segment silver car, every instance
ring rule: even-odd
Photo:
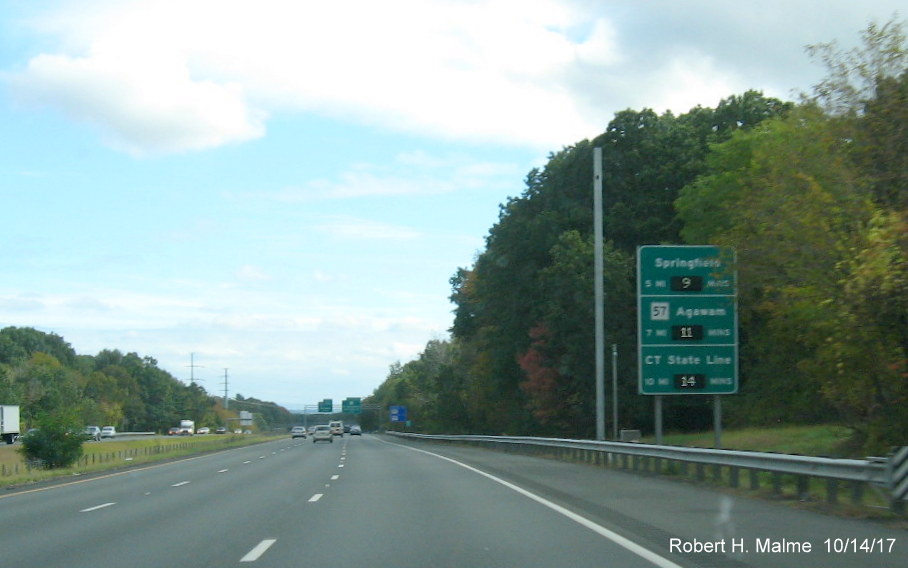
[[[87,426],[84,431],[87,437],[92,440],[96,441],[100,441],[101,437],[101,429],[97,426]]]
[[[315,430],[312,436],[313,443],[320,441],[327,441],[333,443],[333,435],[329,426],[325,425],[320,425],[315,427]]]

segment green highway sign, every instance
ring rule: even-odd
[[[713,246],[643,246],[638,249],[638,319],[639,393],[649,395],[678,394],[734,394],[738,389],[736,282],[733,250]]]
[[[323,413],[333,413],[333,399],[324,399],[318,403],[318,412]]]
[[[349,397],[342,401],[342,412],[350,414],[360,414],[362,411],[362,405],[361,398],[357,397]]]

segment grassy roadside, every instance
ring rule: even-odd
[[[54,470],[47,470],[36,468],[29,468],[17,450],[21,445],[0,445],[0,488],[5,488],[55,479],[65,478],[143,464],[153,463],[175,458],[265,442],[275,439],[274,436],[229,434],[175,438],[164,438],[158,437],[98,442],[87,442],[83,445],[84,455],[73,467]]]
[[[688,482],[709,484],[727,491],[759,498],[787,502],[794,506],[852,518],[873,518],[878,520],[895,521],[904,528],[904,518],[889,512],[887,494],[868,485],[863,491],[860,504],[853,502],[849,495],[850,489],[845,483],[835,487],[837,504],[829,504],[831,486],[822,479],[811,478],[806,487],[799,486],[796,476],[770,474],[763,472],[758,474],[759,489],[748,488],[749,479],[744,475],[736,482],[732,482],[729,468],[706,468],[705,476],[697,473],[694,467],[687,468],[674,464],[666,464],[659,473]],[[767,452],[837,458],[862,458],[866,456],[852,446],[852,429],[843,426],[831,425],[801,425],[767,428],[750,428],[722,431],[722,449]],[[715,443],[714,431],[690,434],[663,434],[663,444],[686,447],[713,448]],[[644,437],[643,443],[655,443],[655,437]]]
[[[769,452],[812,456],[835,457],[863,457],[853,455],[848,446],[852,433],[851,429],[843,426],[829,425],[817,425],[803,426],[799,425],[768,428],[750,428],[723,431],[721,440],[723,449]],[[714,447],[714,432],[709,432],[689,434],[663,434],[663,444],[688,447],[710,448]],[[655,443],[655,437],[646,437],[642,440],[646,443]]]

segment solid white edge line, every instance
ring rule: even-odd
[[[92,507],[80,510],[82,513],[95,511],[101,509],[117,504],[114,502],[108,502],[110,503],[106,503]]]
[[[172,487],[179,487],[187,485],[192,482],[188,481],[183,481],[175,484],[172,484]]]
[[[258,560],[276,541],[276,539],[264,539],[244,556],[241,558],[240,562],[253,562]]]
[[[385,443],[436,457],[450,462],[487,478],[539,503],[608,539],[629,551],[662,568],[682,568],[681,566],[618,534],[588,519],[557,504],[505,480],[454,459],[428,451],[404,445],[383,441]]]
[[[316,502],[320,500],[324,495],[325,494],[319,493],[315,493],[309,500],[309,502]]]

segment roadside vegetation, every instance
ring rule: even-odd
[[[753,427],[723,431],[721,438],[723,449],[780,453],[822,457],[852,457],[855,450],[850,445],[853,438],[853,432],[850,428],[834,425],[794,425],[761,428]],[[715,439],[714,432],[701,432],[699,433],[674,433],[663,435],[663,444],[668,445],[703,448],[713,448]],[[646,443],[656,443],[653,437],[644,437],[642,441]]]
[[[737,251],[739,335],[739,393],[722,399],[726,429],[825,423],[844,426],[850,438],[846,446],[855,455],[884,454],[894,445],[906,445],[908,418],[908,128],[908,55],[903,21],[867,25],[859,48],[843,51],[835,42],[808,46],[807,54],[826,68],[826,77],[797,101],[782,101],[753,90],[727,97],[714,108],[697,107],[682,115],[630,109],[619,112],[600,135],[552,153],[545,166],[527,173],[525,191],[500,206],[500,212],[472,266],[458,268],[451,279],[455,318],[449,340],[431,340],[416,360],[395,364],[367,404],[407,406],[412,430],[430,433],[479,433],[587,438],[595,435],[592,175],[594,146],[603,149],[606,345],[617,345],[620,428],[652,430],[652,399],[637,394],[635,263],[637,246],[655,244],[710,244],[733,247]],[[712,426],[712,406],[708,396],[673,396],[663,400],[665,429],[702,432]]]
[[[82,455],[67,466],[51,469],[32,463],[20,453],[21,445],[0,445],[0,487],[19,486],[54,479],[74,478],[83,475],[166,461],[172,459],[270,441],[274,436],[259,434],[228,434],[185,437],[150,437],[116,441],[84,442]]]
[[[210,427],[235,425],[240,411],[253,412],[257,428],[265,430],[292,424],[293,418],[288,410],[274,403],[236,395],[228,410],[223,407],[222,398],[210,395],[197,383],[186,384],[158,366],[154,358],[133,353],[126,354],[114,349],[105,349],[95,355],[79,355],[62,336],[29,328],[8,327],[0,329],[0,404],[20,406],[22,431],[40,427],[40,422],[58,423],[63,420],[72,432],[80,432],[88,425],[115,426],[117,430],[166,433],[170,427],[178,426],[182,419],[194,420],[196,425]]]

